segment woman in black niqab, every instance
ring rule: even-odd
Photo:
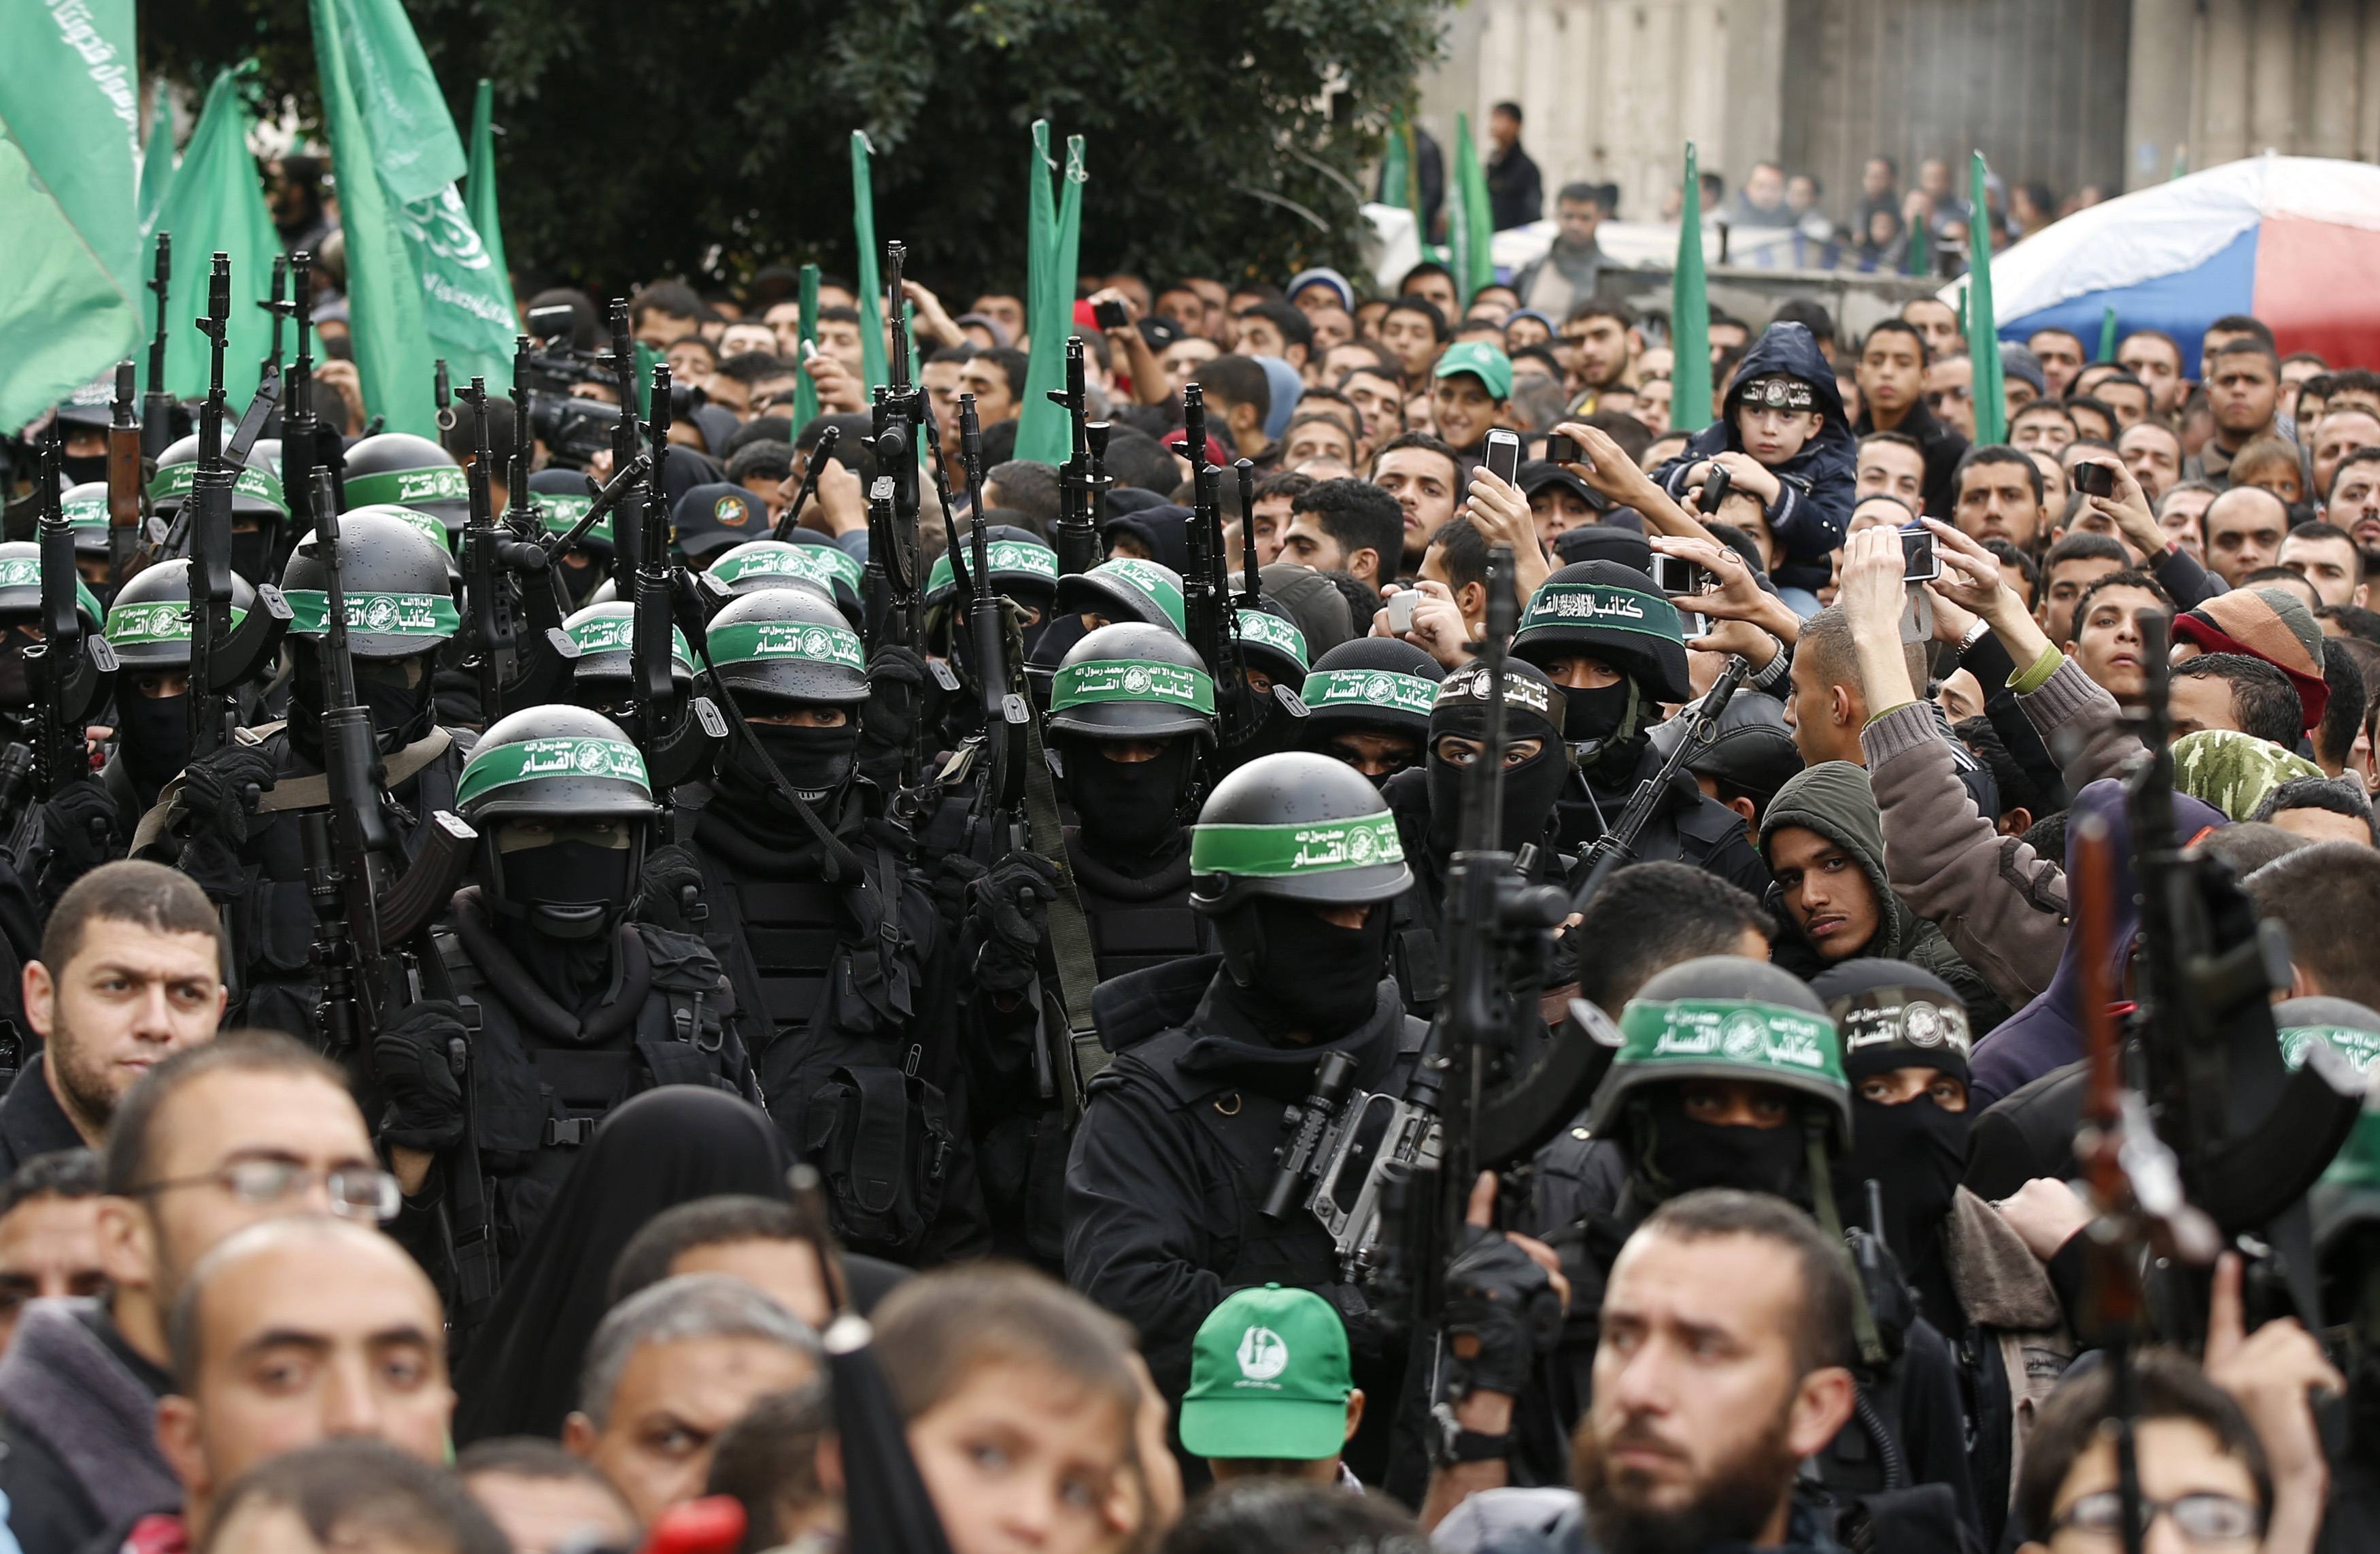
[[[783,1198],[794,1153],[762,1111],[733,1095],[698,1087],[673,1085],[638,1095],[607,1115],[560,1189],[471,1343],[456,1376],[455,1443],[521,1434],[555,1439],[577,1400],[584,1352],[603,1315],[613,1267],[627,1242],[653,1217],[682,1203],[729,1193]]]

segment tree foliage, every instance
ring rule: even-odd
[[[812,260],[846,273],[853,264],[846,135],[856,127],[872,139],[879,234],[906,240],[920,278],[1022,286],[1030,121],[1046,115],[1057,137],[1087,137],[1083,269],[1281,276],[1305,264],[1353,261],[1361,171],[1378,152],[1389,107],[1411,100],[1416,72],[1439,48],[1444,0],[1232,0],[1200,6],[1145,0],[877,0],[856,6],[776,0],[407,0],[410,13],[461,124],[477,78],[495,80],[504,239],[521,270],[606,292],[662,273],[743,275],[765,263]],[[151,66],[202,79],[216,65],[254,55],[268,89],[292,96],[309,125],[319,113],[306,0],[177,0],[142,8],[142,43]]]

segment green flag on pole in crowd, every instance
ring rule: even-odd
[[[1465,306],[1479,289],[1494,283],[1493,244],[1494,222],[1482,163],[1465,114],[1456,115],[1456,206],[1449,225],[1451,268],[1460,295]]]
[[[2110,362],[2115,361],[2119,342],[2119,320],[2117,309],[2112,304],[2104,308],[2096,361]]]
[[[255,68],[251,63],[218,72],[157,218],[159,229],[173,233],[176,253],[200,279],[213,252],[229,254],[232,304],[227,331],[224,382],[231,405],[242,407],[256,389],[261,359],[270,352],[273,319],[259,304],[270,297],[272,262],[282,251],[280,237],[263,198],[247,138],[257,117],[243,88]],[[177,289],[167,321],[166,385],[178,400],[204,395],[210,385],[211,346],[190,322],[202,309],[204,292],[197,284]]]
[[[800,357],[807,358],[811,352],[800,346],[815,347],[821,268],[814,262],[800,266],[798,299],[798,334]],[[815,379],[806,370],[797,372],[793,414],[793,430],[797,432],[821,412]]]
[[[883,292],[873,205],[870,163],[872,146],[864,131],[853,130],[850,140],[858,302],[865,389],[869,392],[889,382]]]
[[[133,0],[85,0],[73,6],[18,3],[0,10],[0,229],[8,233],[0,276],[0,432],[12,433],[133,351],[144,330],[140,272],[143,253],[137,212],[140,118]]]
[[[1932,216],[1930,212],[1918,224],[1911,226],[1906,236],[1903,273],[1912,278],[1924,277],[1928,273],[1933,249]]]
[[[1708,332],[1708,307],[1702,237],[1699,177],[1695,145],[1689,140],[1685,149],[1681,223],[1670,307],[1673,359],[1670,419],[1672,426],[1690,431],[1700,431],[1711,421],[1712,383]]]
[[[1065,341],[1072,333],[1078,260],[1082,184],[1085,178],[1083,138],[1070,136],[1062,170],[1050,159],[1048,121],[1037,120],[1033,126],[1028,208],[1027,334],[1031,346],[1027,381],[1019,420],[1016,458],[1064,464],[1072,452],[1071,417],[1048,395],[1065,387]],[[1052,197],[1051,172],[1060,172],[1062,191]]]
[[[1408,210],[1414,221],[1416,242],[1425,260],[1433,256],[1421,187],[1418,145],[1413,124],[1402,108],[1391,111],[1383,187],[1383,201]]]
[[[508,384],[517,317],[508,279],[479,237],[457,187],[468,161],[433,74],[399,0],[310,0],[318,67],[334,163],[343,172],[338,189],[347,263],[351,337],[367,407],[393,431],[436,435],[431,373],[435,358],[446,358],[456,383],[482,375],[492,384]]]
[[[465,184],[466,206],[468,217],[498,275],[508,275],[508,265],[500,226],[495,173],[493,164],[492,80],[482,78],[477,85],[468,153],[468,168]]]
[[[2006,433],[2005,396],[1991,286],[1990,224],[1985,200],[1987,168],[1983,152],[1975,151],[1971,162],[1971,208],[1976,216],[1970,225],[1970,268],[1968,288],[1968,339],[1973,365],[1972,390],[1978,446],[2002,443]]]
[[[161,79],[153,89],[154,107],[149,138],[141,157],[138,188],[138,213],[141,236],[145,237],[155,231],[156,220],[176,169],[173,118],[169,95]]]

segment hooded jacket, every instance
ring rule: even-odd
[[[1102,527],[1111,548],[1116,535],[1128,535],[1142,546],[1148,557],[1181,574],[1187,572],[1189,558],[1187,526],[1193,515],[1185,508],[1169,504],[1112,515]]]
[[[2084,1057],[2082,935],[2071,934],[2048,988],[1977,1044],[1971,1060],[1970,1105],[1978,1111],[2033,1080]],[[2115,908],[2106,939],[2108,947],[2107,987],[2120,989],[2138,927],[2125,796],[2119,783],[2103,779],[2080,790],[2070,812],[2076,820],[2094,814],[2105,820],[2112,873],[2107,894]],[[2176,830],[2184,842],[2224,821],[2219,812],[2199,801],[2179,794],[2173,798]],[[2066,871],[2070,879],[2076,863],[2082,826],[2070,823]]]
[[[1794,457],[1771,471],[1779,478],[1780,492],[1767,506],[1766,517],[1783,555],[1772,575],[1780,587],[1819,588],[1828,580],[1828,552],[1841,544],[1853,504],[1857,444],[1836,386],[1836,377],[1806,325],[1788,322],[1772,324],[1752,346],[1736,373],[1718,420],[1694,436],[1683,451],[1655,471],[1655,479],[1671,497],[1682,499],[1692,467],[1721,452],[1744,451],[1736,421],[1742,386],[1762,377],[1782,374],[1811,384],[1823,425]]]
[[[155,1439],[155,1403],[173,1385],[167,1375],[130,1348],[95,1300],[37,1301],[27,1307],[0,1371],[0,1493],[6,1495],[9,1530],[27,1554],[68,1554],[110,1528],[125,1526],[142,1515],[175,1510],[182,1503],[182,1489]]]
[[[1939,929],[1919,917],[1891,891],[1886,867],[1882,819],[1865,770],[1849,761],[1826,761],[1807,769],[1782,785],[1760,817],[1763,859],[1768,858],[1773,837],[1782,827],[1802,827],[1823,836],[1852,856],[1870,883],[1879,902],[1881,921],[1874,936],[1846,955],[1906,961],[1934,974],[1956,990],[1976,1031],[1990,1030],[2009,1013],[1986,981],[1958,955]],[[1779,937],[1772,960],[1806,980],[1834,964],[1801,933],[1784,906],[1782,887],[1771,886],[1768,904],[1789,931]]]

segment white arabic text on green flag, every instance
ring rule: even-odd
[[[19,0],[0,9],[0,231],[6,234],[0,271],[0,432],[14,432],[133,350],[142,330],[137,196],[140,127],[133,0]]]
[[[198,399],[211,388],[212,345],[193,322],[203,310],[211,256],[219,251],[230,256],[230,304],[223,383],[235,416],[256,391],[261,359],[270,352],[273,318],[257,304],[270,298],[272,261],[282,252],[279,236],[264,200],[247,138],[256,117],[242,85],[255,67],[246,64],[218,73],[157,217],[158,228],[174,235],[176,271],[166,319],[166,385],[178,400]]]
[[[156,218],[176,171],[176,158],[170,95],[161,79],[152,89],[154,106],[149,138],[142,152],[138,185],[138,211],[140,234],[145,238],[156,230]]]
[[[351,330],[369,410],[386,417],[389,429],[431,434],[435,425],[431,395],[431,360],[443,356],[458,382],[475,375],[505,383],[517,322],[507,278],[477,234],[456,186],[468,163],[437,83],[399,0],[311,0],[316,45],[348,255]]]

